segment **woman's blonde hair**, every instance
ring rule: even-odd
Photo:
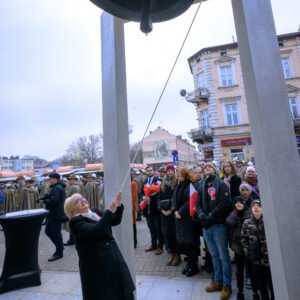
[[[196,181],[196,178],[195,177],[189,169],[185,167],[181,167],[178,172],[179,172],[179,173],[184,179],[188,179],[193,183],[197,182]]]
[[[225,177],[226,172],[225,174],[225,166],[223,165],[228,164],[231,166],[231,174],[236,175],[237,173],[237,168],[235,164],[231,161],[227,160],[229,161],[224,161],[222,165],[221,171]]]
[[[70,220],[75,214],[76,212],[75,204],[76,200],[77,200],[83,197],[81,194],[77,193],[74,194],[66,199],[64,205],[64,209],[65,213]]]

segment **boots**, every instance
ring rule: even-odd
[[[260,295],[257,293],[253,293],[253,300],[261,300]]]
[[[211,282],[211,284],[207,286],[206,285],[205,291],[210,293],[212,292],[221,291],[223,288],[222,284],[221,284],[217,282]]]
[[[232,293],[231,287],[227,286],[223,286],[223,288],[221,292],[220,297],[221,300],[225,300],[229,299]]]
[[[242,292],[238,292],[237,295],[236,300],[245,300],[244,295],[244,293]]]
[[[186,275],[187,272],[190,267],[190,263],[188,261],[185,266],[182,270],[182,274],[185,275]]]
[[[185,275],[188,277],[189,277],[193,276],[199,272],[199,270],[198,266],[196,262],[192,262],[190,267],[187,271]]]
[[[174,257],[171,263],[172,266],[177,266],[181,263],[181,259],[180,255],[176,254],[174,254]]]
[[[167,266],[171,266],[175,257],[176,254],[174,253],[172,253],[169,260],[168,261],[166,265]]]

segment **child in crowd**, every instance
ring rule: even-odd
[[[253,201],[252,194],[252,186],[245,182],[243,182],[239,187],[240,194],[243,198],[244,199],[246,208],[249,210]]]
[[[238,293],[236,299],[237,300],[244,300],[244,270],[245,264],[248,259],[245,256],[242,244],[241,243],[241,231],[242,225],[244,221],[250,218],[250,214],[249,210],[245,204],[245,199],[241,196],[236,196],[233,201],[233,211],[227,216],[226,222],[230,229],[230,242],[231,248],[234,252],[235,256],[236,268],[236,273]],[[252,269],[250,267],[249,271],[252,284],[253,294],[253,300],[259,300],[260,298],[257,292],[257,287],[254,280],[253,275]]]
[[[252,202],[251,207],[251,218],[246,220],[245,221],[242,227],[241,236],[241,241],[245,254],[251,261],[256,281],[262,300],[274,300],[274,294],[271,274],[268,253],[265,233],[264,226],[263,215],[263,211],[260,200],[257,199]]]

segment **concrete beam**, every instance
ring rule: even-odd
[[[295,133],[293,128],[284,78],[270,0],[232,0],[232,3],[244,81],[252,137],[254,142],[255,158],[258,172],[261,197],[263,208],[270,262],[276,299],[293,300],[299,299],[298,285],[300,281],[300,231],[298,231],[300,210],[300,166],[296,143]]]
[[[120,189],[128,171],[130,163],[129,158],[129,143],[128,120],[126,77],[125,51],[124,36],[124,22],[105,12],[101,16],[102,73],[103,136],[104,150],[105,180],[105,197],[107,205],[112,200],[118,190]],[[132,209],[131,193],[130,176],[129,176],[123,189],[123,201],[125,208],[121,225],[114,228],[114,235],[132,275],[134,281],[135,279],[133,236]]]

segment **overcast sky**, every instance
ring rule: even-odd
[[[52,160],[64,154],[68,145],[79,137],[102,132],[101,73],[100,15],[101,11],[88,0],[0,0],[0,156],[21,155],[37,155],[48,160]],[[138,142],[142,137],[145,129],[196,9],[196,4],[183,15],[171,21],[154,25],[153,32],[146,37],[139,29],[139,23],[129,23],[125,25],[127,69],[127,83],[129,118],[129,123],[133,125],[133,132],[130,138],[132,142]],[[183,88],[188,91],[193,89],[193,80],[186,59],[202,48],[232,42],[232,36],[236,36],[230,0],[210,0],[203,3],[195,23],[152,124],[150,130],[161,126],[173,134],[186,136],[189,129],[197,127],[195,107],[180,97],[179,92]],[[271,0],[278,35],[297,31],[299,22],[300,0]]]

